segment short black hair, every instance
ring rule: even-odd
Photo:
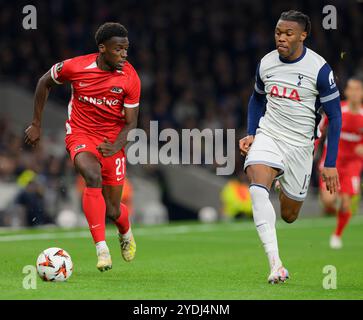
[[[311,22],[309,17],[301,12],[295,10],[292,10],[283,12],[282,13],[280,17],[280,20],[290,21],[294,21],[301,25],[303,28],[306,33],[307,31],[307,35],[309,35],[311,31]]]
[[[126,37],[128,36],[128,32],[126,28],[122,25],[120,23],[112,22],[106,22],[99,27],[95,34],[95,38],[96,44],[97,46],[112,38],[113,37]]]

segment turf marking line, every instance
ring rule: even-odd
[[[175,226],[153,227],[140,227],[134,229],[135,236],[154,236],[165,235],[184,234],[196,232],[215,232],[221,228],[219,227],[225,227],[227,231],[240,232],[242,231],[255,230],[254,224],[250,223],[234,223],[229,224],[221,224],[197,225]],[[91,236],[89,230],[85,231],[61,232],[48,233],[50,232],[33,234],[16,234],[0,235],[0,242],[4,242],[40,240],[63,239],[87,238]],[[277,230],[282,229],[295,229],[312,228],[333,227],[335,224],[335,219],[325,220],[321,219],[314,221],[314,219],[303,219],[298,223],[291,225],[278,221],[277,224]],[[350,225],[363,225],[363,221],[362,217],[357,217],[351,221]],[[111,230],[106,233],[111,233]]]

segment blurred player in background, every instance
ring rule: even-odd
[[[234,177],[228,180],[226,184],[222,187],[220,198],[223,206],[221,210],[226,218],[241,218],[245,217],[252,218],[252,203],[249,188],[248,182],[244,180],[246,180],[246,176],[242,172],[236,177]]]
[[[327,189],[334,194],[339,188],[339,180],[336,166],[336,162],[341,124],[341,112],[339,94],[331,68],[321,56],[304,46],[304,41],[310,33],[311,25],[309,17],[300,12],[291,10],[282,13],[275,29],[275,40],[277,49],[264,56],[257,67],[255,88],[248,106],[248,136],[240,140],[240,152],[246,156],[244,168],[250,181],[250,191],[252,200],[254,220],[258,234],[264,246],[270,266],[269,283],[283,282],[289,278],[289,273],[284,267],[279,255],[278,245],[275,226],[276,214],[269,198],[269,193],[274,180],[278,178],[281,188],[279,197],[281,208],[281,217],[290,224],[296,220],[308,190],[313,162],[314,139],[316,135],[316,124],[321,120],[317,112],[321,105],[329,119],[327,155],[322,173]]]
[[[78,56],[56,64],[45,74],[39,80],[35,91],[33,119],[31,125],[25,130],[25,142],[34,146],[38,143],[41,133],[42,113],[50,91],[53,86],[67,82],[71,82],[72,94],[68,106],[68,119],[66,123],[66,148],[77,170],[85,180],[86,187],[83,193],[82,205],[96,248],[98,259],[97,267],[101,272],[112,268],[112,262],[110,252],[105,240],[105,219],[106,215],[113,220],[118,229],[122,256],[126,261],[130,261],[135,257],[136,245],[130,226],[127,207],[120,201],[124,182],[126,161],[124,148],[127,142],[127,133],[137,126],[140,94],[140,80],[133,66],[126,60],[129,45],[128,32],[124,26],[118,23],[109,22],[100,26],[95,35],[98,52],[82,56]]]
[[[319,182],[320,196],[325,212],[335,214],[337,213],[337,224],[334,234],[330,237],[330,246],[334,249],[338,249],[342,247],[342,234],[345,227],[348,223],[352,214],[359,209],[361,177],[363,166],[363,107],[362,103],[363,95],[363,80],[357,77],[353,77],[348,80],[344,93],[347,101],[342,101],[341,105],[342,109],[342,128],[339,145],[337,163],[337,167],[340,179],[341,187],[339,194],[331,194],[327,192],[325,183],[321,178]],[[321,143],[326,135],[328,120],[325,115],[321,122],[320,129],[322,133]],[[319,164],[319,170],[322,170],[326,155],[326,143],[324,143],[322,154]],[[337,211],[337,204],[338,206],[338,214]]]

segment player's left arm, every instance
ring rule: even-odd
[[[109,157],[120,151],[120,150],[126,146],[127,142],[127,136],[131,129],[135,129],[137,126],[139,107],[133,108],[125,108],[125,125],[117,137],[114,143],[112,143],[106,138],[104,138],[104,142],[100,144],[100,145],[96,147],[99,152],[105,157]]]
[[[127,137],[129,132],[137,127],[138,118],[139,110],[139,105],[141,86],[140,80],[138,76],[135,72],[129,82],[129,86],[125,88],[126,94],[124,102],[124,112],[125,122],[124,126],[118,135],[115,141],[112,143],[106,138],[104,138],[104,142],[97,146],[97,150],[105,157],[108,157],[113,155],[125,147],[127,143]]]
[[[333,72],[327,63],[320,69],[317,80],[317,87],[319,94],[320,102],[328,119],[328,130],[327,137],[328,141],[327,148],[327,153],[322,174],[323,179],[326,183],[327,190],[331,193],[335,193],[339,190],[340,186],[338,173],[336,167],[336,162],[340,135],[342,123],[342,119],[340,101],[340,96],[339,91],[335,83]]]
[[[320,136],[317,137],[314,144],[314,161],[318,161],[323,160],[325,161],[325,159],[322,159],[322,149],[324,146],[326,140],[328,123],[327,116],[324,114],[318,126],[318,130],[320,131]]]

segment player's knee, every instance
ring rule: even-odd
[[[351,210],[351,196],[347,194],[343,194],[341,198],[341,203],[340,208],[343,212],[347,212]]]
[[[85,184],[86,182],[87,187],[102,187],[102,177],[100,173],[95,170],[90,170],[84,174]]]
[[[106,216],[112,220],[115,221],[119,218],[120,214],[120,208],[118,204],[118,206],[114,204],[106,204]]]
[[[288,209],[282,209],[281,212],[281,216],[284,221],[290,224],[294,222],[298,217],[299,212],[298,210]]]
[[[349,212],[351,210],[351,206],[350,202],[342,202],[341,206],[341,210],[344,212]]]
[[[292,223],[297,219],[297,215],[282,215],[283,220],[287,223],[291,224]]]
[[[334,194],[333,196],[329,194],[323,193],[320,194],[320,199],[324,207],[328,207],[330,208],[335,206],[336,202],[336,197]]]
[[[254,164],[256,165],[251,165],[247,167],[246,172],[248,177],[251,184],[256,184],[266,186],[269,190],[271,187],[272,183],[278,172],[276,169],[260,164]]]

